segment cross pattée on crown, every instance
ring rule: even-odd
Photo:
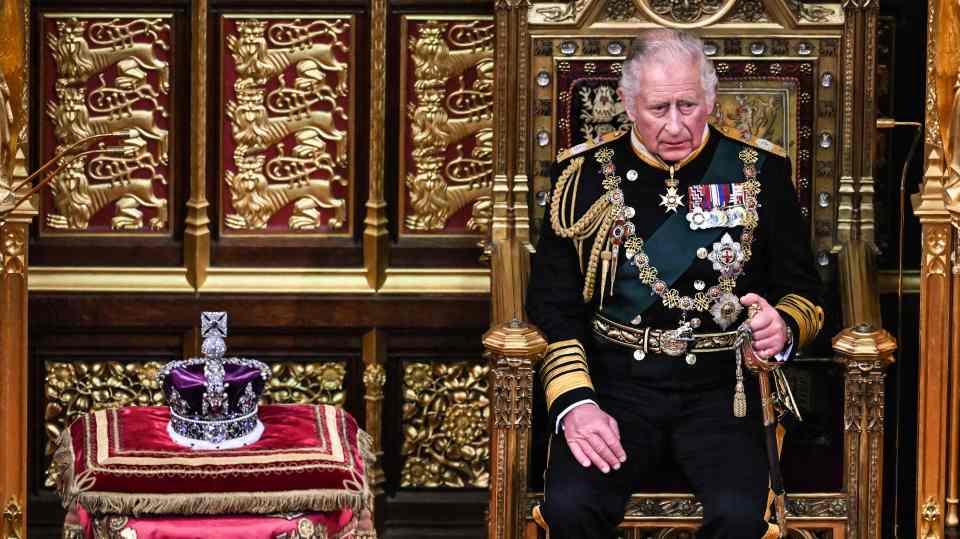
[[[217,336],[221,338],[227,337],[228,333],[228,316],[227,312],[202,312],[201,317],[201,336],[205,339],[209,337]]]

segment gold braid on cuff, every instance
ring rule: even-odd
[[[583,387],[594,389],[590,378],[584,349],[581,343],[574,339],[551,343],[547,350],[546,358],[540,371],[540,375],[546,396],[548,409],[559,396],[571,390]]]
[[[776,309],[789,316],[796,322],[799,330],[798,341],[798,346],[802,347],[808,344],[815,338],[822,328],[824,319],[824,313],[823,309],[804,297],[796,294],[788,294],[781,299],[776,306]]]

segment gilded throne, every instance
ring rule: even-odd
[[[793,164],[793,178],[821,273],[832,295],[824,302],[829,316],[820,338],[787,370],[805,422],[790,427],[783,449],[784,472],[788,493],[789,536],[806,538],[879,537],[880,527],[883,395],[884,368],[892,361],[893,341],[880,327],[874,286],[869,278],[872,261],[864,246],[872,237],[872,197],[858,197],[855,213],[852,192],[871,193],[873,185],[855,178],[870,177],[870,135],[873,131],[872,91],[857,96],[853,84],[872,85],[874,43],[869,30],[878,16],[875,3],[809,4],[785,0],[741,0],[690,2],[590,0],[570,3],[536,3],[521,11],[509,2],[498,3],[498,40],[520,40],[514,70],[502,78],[516,94],[499,91],[497,113],[512,118],[497,125],[515,132],[516,141],[497,162],[491,244],[495,326],[484,339],[490,353],[493,418],[489,537],[543,537],[530,512],[540,500],[547,439],[542,391],[535,382],[538,360],[547,344],[534,326],[521,322],[527,253],[534,249],[550,187],[550,163],[559,151],[625,125],[628,121],[615,91],[624,55],[634,30],[657,25],[697,29],[720,77],[714,125],[767,139],[785,149]],[[661,477],[649,477],[628,504],[623,537],[689,537],[702,512],[683,481],[667,469]]]

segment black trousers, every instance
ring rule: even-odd
[[[602,409],[617,420],[627,460],[620,468],[605,474],[593,465],[586,469],[574,459],[561,431],[552,438],[545,483],[545,502],[541,509],[552,539],[595,539],[616,537],[615,529],[624,517],[626,504],[631,494],[653,470],[658,470],[668,452],[679,467],[676,472],[686,477],[704,508],[704,522],[696,537],[702,539],[760,539],[768,527],[763,519],[768,495],[768,468],[761,417],[759,392],[756,383],[747,383],[748,415],[742,419],[733,416],[733,385],[725,383],[713,387],[690,390],[651,388],[628,376],[594,378]],[[659,361],[684,361],[664,358]]]

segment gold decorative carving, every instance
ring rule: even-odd
[[[11,496],[4,510],[3,517],[3,539],[23,539],[21,534],[24,528],[23,523],[23,513],[21,505],[15,497]]]
[[[383,388],[386,382],[386,371],[382,364],[376,363],[372,363],[367,365],[364,371],[363,380],[366,391],[365,398],[372,399],[383,399]]]
[[[444,230],[450,217],[469,204],[473,206],[465,229],[482,234],[487,233],[492,213],[491,189],[493,182],[493,130],[494,26],[487,21],[455,22],[432,19],[415,25],[418,35],[409,37],[409,58],[413,63],[412,95],[406,96],[410,148],[403,153],[410,167],[405,176],[406,193],[402,193],[405,204],[404,224],[408,231],[424,232]],[[405,57],[404,73],[409,60]]]
[[[45,453],[49,458],[56,449],[61,433],[77,418],[90,411],[123,406],[151,406],[164,404],[162,389],[157,379],[157,374],[162,367],[160,362],[135,363],[105,362],[49,362],[45,363],[45,390],[46,399],[44,422],[47,439]],[[53,487],[59,474],[51,463],[46,472],[46,487]]]
[[[927,227],[924,241],[925,245],[924,254],[924,268],[928,275],[940,275],[945,276],[947,273],[947,255],[948,229],[941,227]]]
[[[652,20],[664,26],[689,28],[707,26],[722,19],[737,4],[737,0],[686,0],[682,1],[670,0],[640,0],[640,6]]]
[[[940,539],[937,522],[939,521],[941,514],[939,506],[936,499],[931,495],[922,507],[920,511],[922,529],[920,539]]]
[[[846,366],[844,424],[845,428],[846,472],[846,482],[849,499],[849,512],[847,520],[847,530],[850,537],[858,537],[860,532],[866,537],[880,537],[880,522],[883,446],[884,390],[885,368],[894,361],[893,354],[896,349],[896,342],[890,334],[883,330],[876,330],[867,323],[845,330],[833,338],[833,348],[836,353],[836,361]]]
[[[10,90],[2,71],[0,71],[0,205],[4,204],[10,194],[13,187],[13,182],[11,176],[13,162],[15,158],[17,145],[17,134],[13,132],[16,128],[14,116],[10,98]]]
[[[26,229],[22,226],[5,226],[0,229],[0,235],[2,235],[2,245],[0,245],[0,260],[2,260],[2,266],[4,274],[13,274],[22,275],[26,266]]]
[[[233,18],[236,30],[225,37],[236,75],[233,85],[234,96],[226,102],[224,111],[230,125],[234,150],[224,172],[224,183],[229,192],[230,205],[223,222],[228,229],[242,231],[267,229],[275,215],[292,203],[293,209],[286,226],[295,231],[311,230],[338,231],[347,225],[347,202],[336,187],[349,188],[349,180],[342,175],[350,165],[348,98],[350,82],[348,62],[340,58],[350,54],[349,35],[352,25],[349,20],[320,18],[271,21]]]
[[[386,118],[387,78],[386,56],[388,0],[370,0],[370,92],[368,172],[369,193],[366,203],[365,229],[363,235],[363,258],[369,288],[377,289],[384,285],[388,264],[390,232],[388,227],[389,221],[385,196],[385,182],[384,167],[386,156],[385,144]]]
[[[769,22],[771,21],[764,8],[762,0],[740,0],[737,4],[735,8],[731,13],[724,21],[730,23],[736,22],[741,23],[746,23]]]
[[[587,0],[574,0],[567,2],[544,6],[539,6],[534,9],[535,20],[530,22],[543,23],[562,23],[575,21],[587,6]],[[626,9],[626,3],[632,3],[632,0],[611,0],[614,2],[621,2]],[[635,7],[631,8],[635,11]]]
[[[58,76],[54,84],[54,95],[47,101],[45,110],[58,150],[87,136],[131,132],[126,142],[139,148],[123,155],[101,154],[91,159],[81,158],[72,162],[50,184],[54,207],[46,213],[45,226],[52,229],[87,230],[94,215],[110,204],[114,204],[115,214],[109,225],[114,230],[137,230],[145,227],[143,208],[153,208],[154,214],[147,222],[151,230],[160,231],[168,226],[168,201],[166,196],[169,156],[169,132],[159,124],[169,118],[169,64],[159,57],[158,51],[169,52],[171,27],[166,18],[125,18],[121,16],[101,21],[81,20],[75,17],[56,19],[56,31],[47,34],[46,42]]]
[[[401,451],[404,460],[400,483],[404,487],[486,487],[489,483],[488,463],[490,438],[487,428],[490,410],[490,403],[487,396],[489,366],[466,362],[440,363],[408,362],[404,364],[403,389],[403,421],[404,439]]]
[[[206,47],[193,47],[191,71],[192,84],[191,99],[190,145],[191,159],[190,196],[186,203],[186,212],[183,242],[184,264],[187,270],[187,280],[196,291],[205,283],[210,263],[211,250],[210,245],[211,237],[209,211],[210,204],[207,199],[208,157],[206,141],[208,125],[207,121],[209,104],[208,91],[211,85],[208,75],[208,56]],[[207,43],[208,35],[208,0],[193,2],[191,22],[193,43]]]
[[[345,362],[318,362],[308,363],[284,362],[271,365],[272,376],[264,391],[263,402],[267,404],[278,403],[315,404],[324,404],[342,407],[346,400],[346,391],[344,385],[347,370]]]

